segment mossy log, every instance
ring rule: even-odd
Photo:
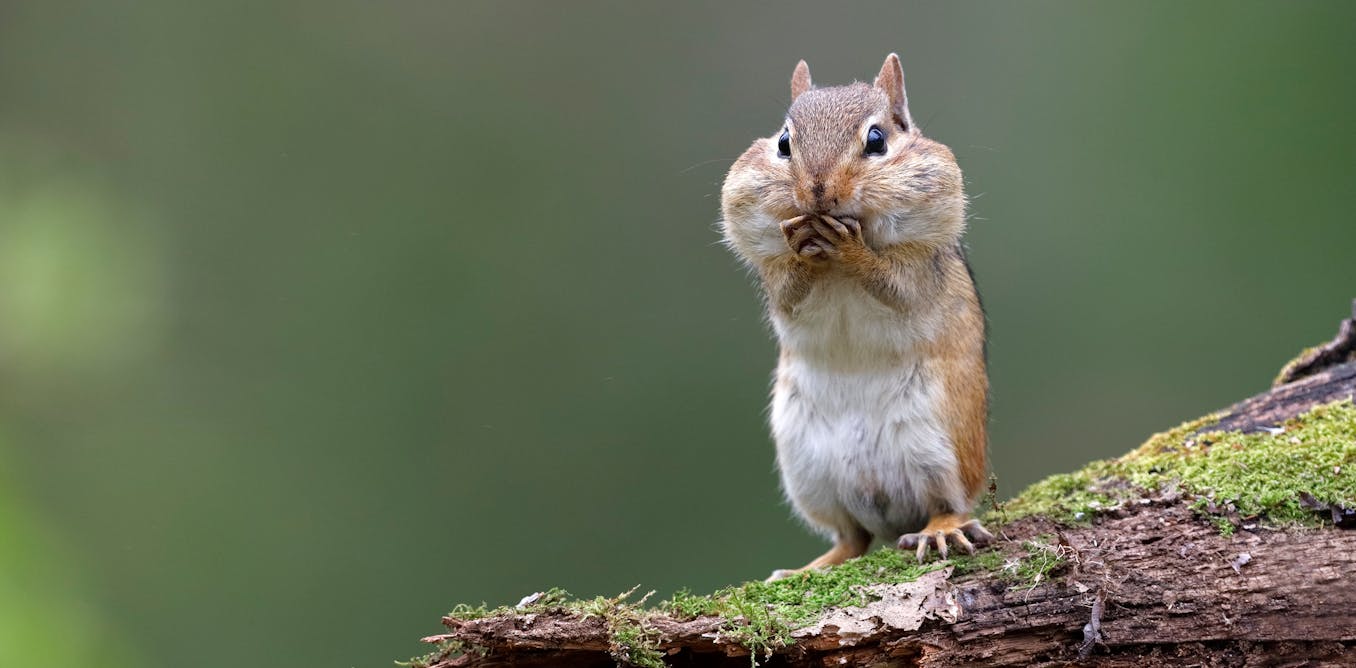
[[[724,614],[680,614],[677,606],[656,610],[625,606],[615,599],[570,605],[524,603],[480,616],[453,614],[442,619],[449,632],[424,639],[439,648],[417,664],[440,668],[456,666],[749,666],[753,657],[762,666],[1031,666],[1071,664],[1097,666],[1356,666],[1356,529],[1356,503],[1317,499],[1297,484],[1298,501],[1315,513],[1313,523],[1271,522],[1265,512],[1241,515],[1232,503],[1174,483],[1150,489],[1125,482],[1136,489],[1077,521],[1050,513],[1025,516],[1002,524],[989,554],[918,575],[914,581],[860,586],[864,603],[829,608],[771,644],[752,644],[738,634],[743,619]],[[1356,306],[1332,342],[1307,351],[1284,369],[1273,389],[1229,407],[1199,429],[1175,431],[1186,449],[1198,447],[1190,437],[1221,432],[1274,434],[1304,448],[1294,419],[1317,407],[1356,400]],[[1356,490],[1356,446],[1350,430],[1338,432],[1337,461],[1321,474],[1339,490]],[[1022,569],[1033,550],[1053,556],[1046,567]],[[1003,519],[1000,508],[988,520]]]

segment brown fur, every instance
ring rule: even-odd
[[[922,135],[910,116],[900,60],[891,53],[873,83],[815,89],[804,61],[798,64],[791,80],[792,101],[783,126],[771,137],[758,140],[731,167],[721,194],[727,243],[759,272],[773,319],[795,320],[800,305],[821,286],[855,281],[870,297],[901,315],[900,340],[916,340],[921,359],[915,372],[940,381],[941,398],[935,410],[955,455],[956,470],[933,480],[928,496],[931,520],[925,530],[943,548],[947,538],[969,548],[964,536],[981,537],[987,533],[966,517],[983,490],[986,462],[987,379],[984,355],[984,315],[960,245],[965,205],[962,175],[949,148]],[[806,567],[830,565],[862,553],[869,543],[859,527],[838,527],[835,547]],[[886,134],[886,154],[864,154],[865,136],[872,125]],[[871,358],[873,369],[905,368],[908,359]],[[779,373],[775,393],[796,394],[793,381]],[[811,352],[782,346],[782,366]],[[789,133],[791,157],[779,155],[777,145],[783,130]],[[920,545],[920,559],[929,541],[908,533],[899,542]],[[840,361],[830,357],[813,360],[819,367],[832,370]],[[810,517],[812,523],[824,525],[825,519]],[[860,481],[869,492],[871,481]]]
[[[988,397],[988,384],[984,354],[984,318],[975,289],[959,247],[940,251],[943,301],[956,305],[945,320],[945,330],[932,343],[932,357],[943,379],[945,391],[942,409],[959,466],[959,478],[971,504],[977,501],[983,490],[986,466]],[[969,512],[967,509],[948,509],[952,512]]]

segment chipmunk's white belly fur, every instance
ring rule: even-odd
[[[774,387],[771,421],[784,490],[798,512],[811,525],[828,534],[838,534],[859,525],[884,541],[921,529],[933,510],[949,506],[964,507],[965,496],[955,475],[957,459],[939,415],[943,390],[920,346],[934,325],[927,319],[888,308],[847,278],[819,283],[791,317],[773,316],[784,351]]]

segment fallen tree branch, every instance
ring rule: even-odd
[[[868,587],[873,603],[835,609],[792,634],[791,643],[757,659],[765,666],[1030,666],[1066,664],[1124,666],[1356,665],[1356,532],[1332,527],[1267,527],[1264,522],[1245,522],[1231,535],[1190,507],[1181,494],[1162,494],[1120,504],[1082,526],[1067,526],[1046,517],[1027,517],[1002,526],[998,549],[1005,566],[962,574],[951,569],[932,571],[909,583]],[[618,641],[618,622],[606,611],[586,615],[577,608],[529,606],[476,619],[445,617],[448,633],[424,639],[441,647],[425,661],[427,666],[602,666],[659,661],[671,666],[749,666],[751,650],[730,637],[731,620],[711,615],[690,619],[659,612],[630,612],[629,622],[644,635],[649,658],[629,653],[631,646]],[[1219,422],[1202,431],[1268,431],[1317,405],[1356,397],[1356,316],[1344,322],[1337,338],[1287,366],[1286,381],[1225,411]],[[1008,569],[1034,547],[1050,551],[1058,566],[1028,582],[1015,582]],[[1314,510],[1331,510],[1334,520],[1356,510],[1316,504]],[[1345,474],[1356,475],[1355,457]]]

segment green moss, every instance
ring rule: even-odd
[[[1074,473],[1054,475],[1029,487],[1015,498],[986,514],[986,523],[999,524],[1029,516],[1044,516],[1061,523],[1073,525],[1086,524],[1097,511],[1113,504],[1111,496],[1098,490],[1103,479],[1097,466],[1098,462]]]
[[[703,596],[680,592],[659,607],[676,617],[718,616],[729,621],[722,634],[749,648],[755,656],[768,654],[774,649],[790,644],[792,631],[812,622],[829,608],[865,604],[873,600],[862,588],[869,585],[911,582],[923,574],[944,567],[946,562],[917,565],[910,553],[887,547],[830,569],[805,572],[775,582],[750,582]]]
[[[629,619],[624,623],[610,623],[612,648],[611,653],[614,658],[623,665],[632,665],[644,668],[665,668],[664,655],[658,648],[659,637],[656,633],[638,620]]]
[[[926,573],[952,565],[959,575],[1007,569],[1005,577],[1014,582],[1036,582],[1058,566],[1043,553],[1027,553],[1043,560],[1005,560],[1002,553],[988,550],[939,562],[917,565],[911,552],[885,547],[830,569],[806,572],[772,582],[752,581],[701,596],[682,590],[650,611],[643,606],[648,595],[632,604],[625,601],[635,590],[611,598],[571,599],[566,591],[555,589],[536,596],[524,605],[496,607],[459,605],[449,615],[463,620],[515,613],[567,611],[586,617],[603,617],[611,634],[612,656],[622,665],[662,668],[664,664],[659,635],[647,622],[648,617],[658,612],[685,619],[714,615],[726,621],[720,632],[724,638],[749,648],[752,662],[792,643],[791,632],[814,622],[830,608],[868,604],[875,598],[864,588],[873,585],[911,582]],[[397,664],[422,668],[453,652],[479,651],[459,644],[444,643],[430,655]]]
[[[1233,521],[1228,516],[1215,516],[1212,520],[1221,536],[1228,538],[1233,535],[1236,528]]]
[[[468,620],[512,614],[543,613],[564,611],[576,614],[582,618],[601,617],[609,630],[612,657],[622,665],[639,666],[643,668],[664,668],[663,654],[658,648],[659,634],[645,622],[650,613],[643,606],[653,591],[634,603],[627,602],[637,587],[614,597],[600,596],[588,599],[576,599],[563,589],[553,588],[533,595],[516,605],[491,608],[484,604],[474,605],[458,604],[447,615],[462,620]],[[435,663],[437,659],[482,649],[453,641],[442,643],[429,655],[396,664],[420,668]]]
[[[1085,522],[1099,510],[1133,498],[1178,491],[1187,496],[1198,511],[1215,514],[1234,512],[1244,518],[1263,518],[1275,525],[1315,525],[1321,518],[1301,505],[1301,495],[1307,493],[1320,502],[1347,507],[1356,506],[1356,408],[1349,400],[1318,407],[1283,424],[1279,429],[1250,435],[1233,432],[1194,433],[1216,422],[1219,416],[1209,416],[1154,436],[1134,451],[1118,459],[1094,462],[1078,472],[1054,476],[1034,485],[990,515],[1006,521],[1036,514],[1069,524]]]
[[[982,549],[971,555],[962,554],[958,556],[953,556],[950,561],[954,568],[953,577],[960,577],[974,574],[998,572],[1003,566],[1005,562],[1005,557],[1003,553],[995,549]]]
[[[1033,586],[1049,580],[1051,574],[1066,567],[1073,552],[1072,548],[1053,542],[1049,536],[1041,536],[1036,539],[1025,541],[1022,546],[1025,553],[1022,558],[1007,560],[998,571],[999,577],[1011,582]]]
[[[465,620],[478,619],[490,616],[501,610],[506,610],[507,608],[490,609],[483,601],[480,605],[462,604],[456,604],[447,616]]]
[[[1242,517],[1265,516],[1270,522],[1281,524],[1317,524],[1317,515],[1301,505],[1301,495],[1307,493],[1320,502],[1347,507],[1356,506],[1356,407],[1348,400],[1314,408],[1271,432],[1245,434],[1217,432],[1175,441],[1151,441],[1131,454],[1139,477],[1130,479],[1144,486],[1169,477],[1180,479],[1183,487],[1197,495],[1198,506],[1204,508],[1207,501],[1219,506],[1231,504]]]
[[[612,655],[620,664],[657,668],[664,666],[659,634],[646,621],[653,614],[662,613],[679,618],[717,616],[726,621],[720,632],[724,638],[749,648],[753,662],[792,642],[792,631],[812,623],[830,608],[868,604],[874,599],[865,586],[911,582],[923,574],[952,565],[959,572],[970,573],[1000,569],[1004,563],[1002,553],[985,551],[951,560],[917,565],[911,552],[886,547],[830,569],[806,572],[773,582],[752,581],[702,596],[682,590],[650,611],[644,607],[646,596],[632,604],[626,601],[635,590],[610,598],[574,599],[558,588],[535,596],[523,605],[497,607],[458,605],[449,615],[463,620],[515,613],[569,611],[586,618],[596,616],[605,619],[611,635]],[[399,665],[426,666],[451,652],[476,651],[476,648],[446,645],[429,655]],[[1030,579],[1025,570],[1015,577]]]
[[[1057,544],[1051,536],[1043,535],[1022,543],[1020,552],[1014,553],[995,548],[982,550],[973,555],[962,555],[951,558],[950,563],[954,566],[953,577],[961,577],[974,574],[990,574],[1009,584],[1034,586],[1048,580],[1051,574],[1064,568],[1073,554],[1071,548]]]
[[[537,593],[515,606],[502,606],[491,608],[483,602],[477,605],[465,604],[458,604],[454,606],[447,616],[463,620],[471,620],[507,614],[543,612],[556,608],[561,608],[571,604],[572,598],[568,591],[560,588],[552,588],[544,592]],[[581,604],[580,600],[572,602],[576,605]]]
[[[584,618],[595,616],[601,617],[606,623],[610,637],[610,654],[620,665],[637,666],[644,668],[664,668],[663,654],[659,649],[660,634],[645,622],[650,613],[644,609],[645,601],[655,592],[650,592],[634,603],[626,603],[638,587],[611,598],[601,596],[581,601],[553,600],[547,605],[576,612]],[[563,590],[552,590],[558,599],[568,598]]]

